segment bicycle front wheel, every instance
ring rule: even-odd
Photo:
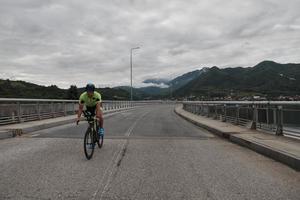
[[[84,152],[87,159],[90,160],[92,158],[94,151],[95,144],[94,142],[93,133],[91,129],[92,128],[88,128],[85,134],[84,139]]]
[[[99,148],[102,148],[103,144],[104,137],[103,136],[99,136],[98,135],[99,139],[97,142]]]
[[[99,148],[102,148],[103,144],[104,137],[102,136],[104,135],[101,136],[100,137],[98,132],[99,128],[98,122],[96,128],[97,132],[95,132],[96,137],[97,139],[97,143]]]

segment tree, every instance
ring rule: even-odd
[[[76,85],[71,85],[67,92],[67,98],[70,99],[75,100],[73,99],[78,99],[78,90]]]

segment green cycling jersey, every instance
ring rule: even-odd
[[[92,107],[96,106],[97,103],[102,101],[101,98],[101,97],[100,93],[99,93],[95,91],[92,97],[89,97],[87,93],[88,92],[85,92],[80,95],[79,102],[80,104],[84,104],[87,107]]]

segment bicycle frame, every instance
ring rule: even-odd
[[[93,132],[93,134],[95,130],[97,132],[98,121],[95,115],[94,117],[90,112],[86,111],[83,111],[83,113],[86,119],[89,124],[89,126]],[[97,135],[96,138],[98,138]]]
[[[103,136],[100,137],[98,133],[98,129],[99,125],[97,118],[89,112],[87,111],[83,111],[83,113],[89,125],[89,126],[86,133],[85,132],[84,141],[84,148],[85,154],[88,160],[91,159],[94,152],[94,146],[97,142],[99,148],[101,148],[103,144]],[[92,151],[91,153],[87,153],[87,148],[86,144],[88,143],[90,145],[92,145]],[[91,142],[88,142],[88,135],[90,135]]]

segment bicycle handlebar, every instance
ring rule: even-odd
[[[82,112],[84,116],[87,120],[89,123],[89,121],[93,121],[95,116],[94,115],[93,116],[91,112],[84,110]],[[75,123],[78,125],[79,124],[79,120]]]
[[[87,118],[87,121],[93,121],[95,116],[94,115],[93,116],[91,112],[84,110],[83,113],[85,118]]]

